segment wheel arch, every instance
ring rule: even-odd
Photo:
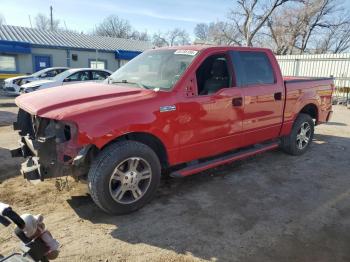
[[[315,123],[317,124],[319,119],[319,111],[317,105],[313,103],[308,103],[299,111],[298,116],[301,112],[302,113],[309,115],[311,118],[315,119]]]
[[[296,120],[300,114],[306,114],[310,116],[311,118],[315,120],[315,125],[317,125],[319,120],[319,109],[316,101],[310,100],[300,106],[295,106],[295,110],[292,118],[291,118],[286,121],[285,119],[284,121],[281,129],[280,136],[284,136],[289,135],[291,131]]]
[[[101,150],[107,146],[113,143],[120,141],[128,140],[135,141],[142,143],[148,146],[155,152],[159,159],[161,164],[162,168],[166,168],[169,167],[168,154],[166,148],[164,144],[159,138],[152,134],[144,132],[130,132],[117,137],[110,141],[101,148]]]

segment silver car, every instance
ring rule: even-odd
[[[107,78],[113,73],[111,71],[102,69],[82,68],[77,68],[73,69],[70,69],[50,79],[34,81],[27,84],[22,85],[20,89],[20,93],[27,93],[47,88],[72,84],[84,82],[102,82]]]
[[[27,75],[14,77],[9,78],[4,81],[4,85],[3,88],[5,92],[5,94],[12,95],[19,95],[20,93],[20,87],[24,84],[25,84],[42,79],[49,79],[69,69],[66,67],[50,67],[52,68],[47,68],[39,71],[31,75]]]

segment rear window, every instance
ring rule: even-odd
[[[275,83],[275,80],[272,66],[265,52],[236,51],[231,52],[232,61],[235,71],[236,78],[236,82],[237,86],[244,86],[264,84],[271,84]]]

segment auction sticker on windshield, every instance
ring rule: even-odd
[[[173,53],[175,54],[184,55],[188,55],[193,56],[197,54],[198,52],[199,51],[191,50],[177,50]]]

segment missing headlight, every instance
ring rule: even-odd
[[[56,143],[63,143],[72,139],[73,136],[76,129],[74,124],[61,121],[53,120],[49,120],[49,124],[45,126],[45,129],[44,136],[48,138],[49,137],[54,137]]]
[[[66,141],[69,141],[71,138],[71,127],[69,125],[65,125],[64,128],[64,134]]]

